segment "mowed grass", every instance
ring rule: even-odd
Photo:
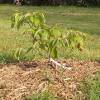
[[[25,35],[22,34],[22,31],[24,28],[18,31],[15,29],[11,29],[11,23],[10,19],[12,15],[12,14],[16,12],[16,10],[24,13],[36,11],[41,11],[45,13],[48,24],[61,24],[61,27],[67,29],[72,29],[81,31],[86,33],[87,38],[86,39],[84,50],[81,52],[77,50],[72,51],[68,50],[61,53],[60,54],[60,58],[71,58],[87,60],[100,60],[100,8],[88,8],[68,6],[61,7],[63,6],[56,7],[52,7],[40,6],[39,7],[33,6],[23,6],[5,5],[0,5],[0,60],[2,61],[8,59],[10,59],[9,57],[13,50],[15,50],[19,48],[27,49],[32,45],[31,43],[31,39]],[[30,53],[26,55],[28,59],[32,59],[32,55],[35,55],[31,53]],[[38,54],[37,57],[38,59],[41,58]],[[12,60],[14,58],[12,57],[11,57]]]

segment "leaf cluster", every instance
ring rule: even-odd
[[[19,29],[24,25],[27,24],[28,26],[27,30],[25,32],[30,34],[32,38],[32,40],[33,46],[28,49],[28,53],[31,50],[35,50],[35,49],[41,53],[42,50],[46,52],[46,53],[49,58],[52,57],[56,58],[58,57],[58,53],[59,49],[69,47],[73,48],[77,48],[82,51],[83,48],[82,48],[84,41],[85,37],[84,33],[78,31],[70,30],[66,31],[68,32],[63,33],[63,31],[61,31],[60,27],[56,26],[58,25],[51,26],[47,24],[46,23],[45,17],[43,13],[38,12],[35,12],[31,13],[23,14],[19,13],[15,13],[12,17],[11,19],[12,21],[12,25],[10,26],[14,27],[18,27],[16,28]]]

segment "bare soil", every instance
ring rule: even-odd
[[[76,100],[77,94],[81,95],[77,98],[79,98],[79,100],[82,100],[82,94],[79,90],[78,92],[78,87],[79,81],[83,80],[85,78],[89,76],[87,75],[93,74],[98,71],[100,70],[100,62],[94,61],[83,61],[73,60],[70,59],[68,60],[63,61],[60,63],[64,63],[66,67],[70,67],[73,69],[71,70],[64,70],[60,68],[53,68],[57,66],[50,67],[48,64],[47,60],[43,61],[22,62],[21,63],[0,65],[0,100],[24,100],[26,96],[31,95],[35,93],[38,93],[48,90],[53,93],[56,98],[57,96],[57,100]]]

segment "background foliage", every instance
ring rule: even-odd
[[[39,5],[74,5],[87,6],[94,5],[95,6],[99,6],[100,4],[100,0],[21,0],[23,1],[22,4],[27,3],[25,4]],[[0,3],[12,3],[15,1],[13,0],[0,0]]]

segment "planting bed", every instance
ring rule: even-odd
[[[69,60],[71,59],[65,61],[61,61],[65,64],[66,67],[70,67],[73,69],[69,71],[67,70],[68,69],[64,70],[58,68],[56,69],[53,67],[49,66],[47,60],[43,61],[22,62],[20,63],[14,64],[10,64],[0,65],[0,100],[24,100],[25,97],[29,95],[31,95],[35,93],[39,93],[45,91],[45,90],[49,90],[49,92],[53,93],[53,94],[57,99],[58,100],[76,100],[78,94],[78,96],[79,100],[82,100],[83,95],[82,94],[80,90],[78,90],[79,86],[79,81],[83,80],[86,77],[90,74],[94,73],[100,70],[100,62],[85,61]],[[72,79],[69,79],[70,78]]]

